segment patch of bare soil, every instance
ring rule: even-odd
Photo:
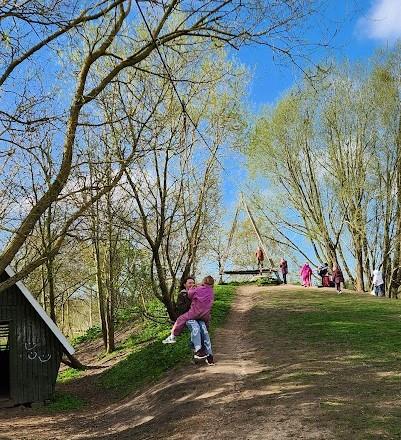
[[[29,409],[18,409],[0,412],[0,439],[36,440],[41,439],[97,439],[101,440],[148,439],[255,439],[267,440],[296,439],[330,439],[335,437],[315,423],[305,423],[305,420],[315,421],[315,410],[318,403],[313,401],[303,387],[291,380],[278,383],[268,379],[274,376],[284,376],[294,369],[293,353],[278,352],[272,340],[264,340],[255,335],[249,324],[253,318],[250,310],[260,301],[267,289],[249,286],[240,288],[225,326],[216,332],[214,340],[216,364],[212,366],[191,364],[174,370],[161,381],[140,393],[107,405],[101,396],[91,395],[92,407],[78,414],[36,415]]]

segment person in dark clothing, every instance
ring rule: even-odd
[[[262,275],[263,271],[264,252],[263,251],[260,245],[257,249],[255,253],[255,254],[257,261],[257,267],[259,271],[260,275]]]
[[[322,264],[324,265],[319,266],[318,271],[319,271],[319,275],[322,277],[326,275],[327,275],[329,268],[327,263]]]
[[[287,284],[288,265],[287,261],[283,258],[281,258],[280,263],[280,268],[282,275],[283,279],[283,283],[286,284]]]
[[[333,269],[332,278],[336,288],[338,294],[341,294],[341,283],[345,284],[344,283],[344,277],[342,272],[339,266],[335,264],[334,263]]]
[[[189,310],[191,303],[190,299],[188,297],[188,290],[193,287],[195,286],[195,281],[193,277],[187,277],[184,282],[180,291],[177,298],[176,306],[177,316],[181,315],[185,313]]]
[[[322,264],[324,265],[319,266],[318,271],[319,276],[322,278],[322,287],[330,287],[330,281],[328,273],[329,271],[329,267],[327,263]]]

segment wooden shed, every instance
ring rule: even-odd
[[[52,397],[63,352],[73,354],[74,350],[55,324],[28,290],[20,281],[13,286],[0,294],[0,407],[37,402],[42,402]],[[14,275],[14,271],[8,266],[6,270],[0,277],[1,282]]]

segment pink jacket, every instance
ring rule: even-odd
[[[191,315],[191,319],[201,319],[206,321],[210,320],[210,314],[214,299],[214,292],[212,286],[208,285],[201,285],[188,290],[188,297],[191,301],[191,305],[190,309],[188,313]]]
[[[311,267],[307,264],[306,264],[301,268],[300,273],[301,277],[305,279],[309,278],[312,274],[312,270]]]
[[[211,315],[210,314],[214,299],[214,294],[212,286],[208,285],[201,285],[188,290],[188,297],[191,301],[191,305],[189,311],[179,316],[176,321],[173,327],[173,333],[176,337],[182,332],[188,320],[203,320],[207,325],[210,320]]]

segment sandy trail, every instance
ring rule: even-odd
[[[250,329],[251,311],[267,288],[246,286],[240,288],[225,326],[217,331],[214,338],[215,366],[199,366],[189,365],[174,370],[161,381],[140,394],[110,405],[89,409],[79,414],[58,414],[53,416],[33,415],[30,410],[15,411],[4,419],[4,413],[0,414],[0,439],[75,439],[98,439],[102,440],[121,439],[223,439],[259,439],[263,440],[300,439],[331,439],[329,433],[321,431],[314,422],[305,426],[302,420],[313,417],[313,402],[303,400],[297,403],[295,413],[292,401],[301,390],[292,384],[286,388],[285,384],[267,380],[271,376],[283,374],[285,365],[291,365],[291,359],[286,358],[284,353],[277,353],[269,342],[259,343]],[[277,354],[281,359],[275,361]]]

